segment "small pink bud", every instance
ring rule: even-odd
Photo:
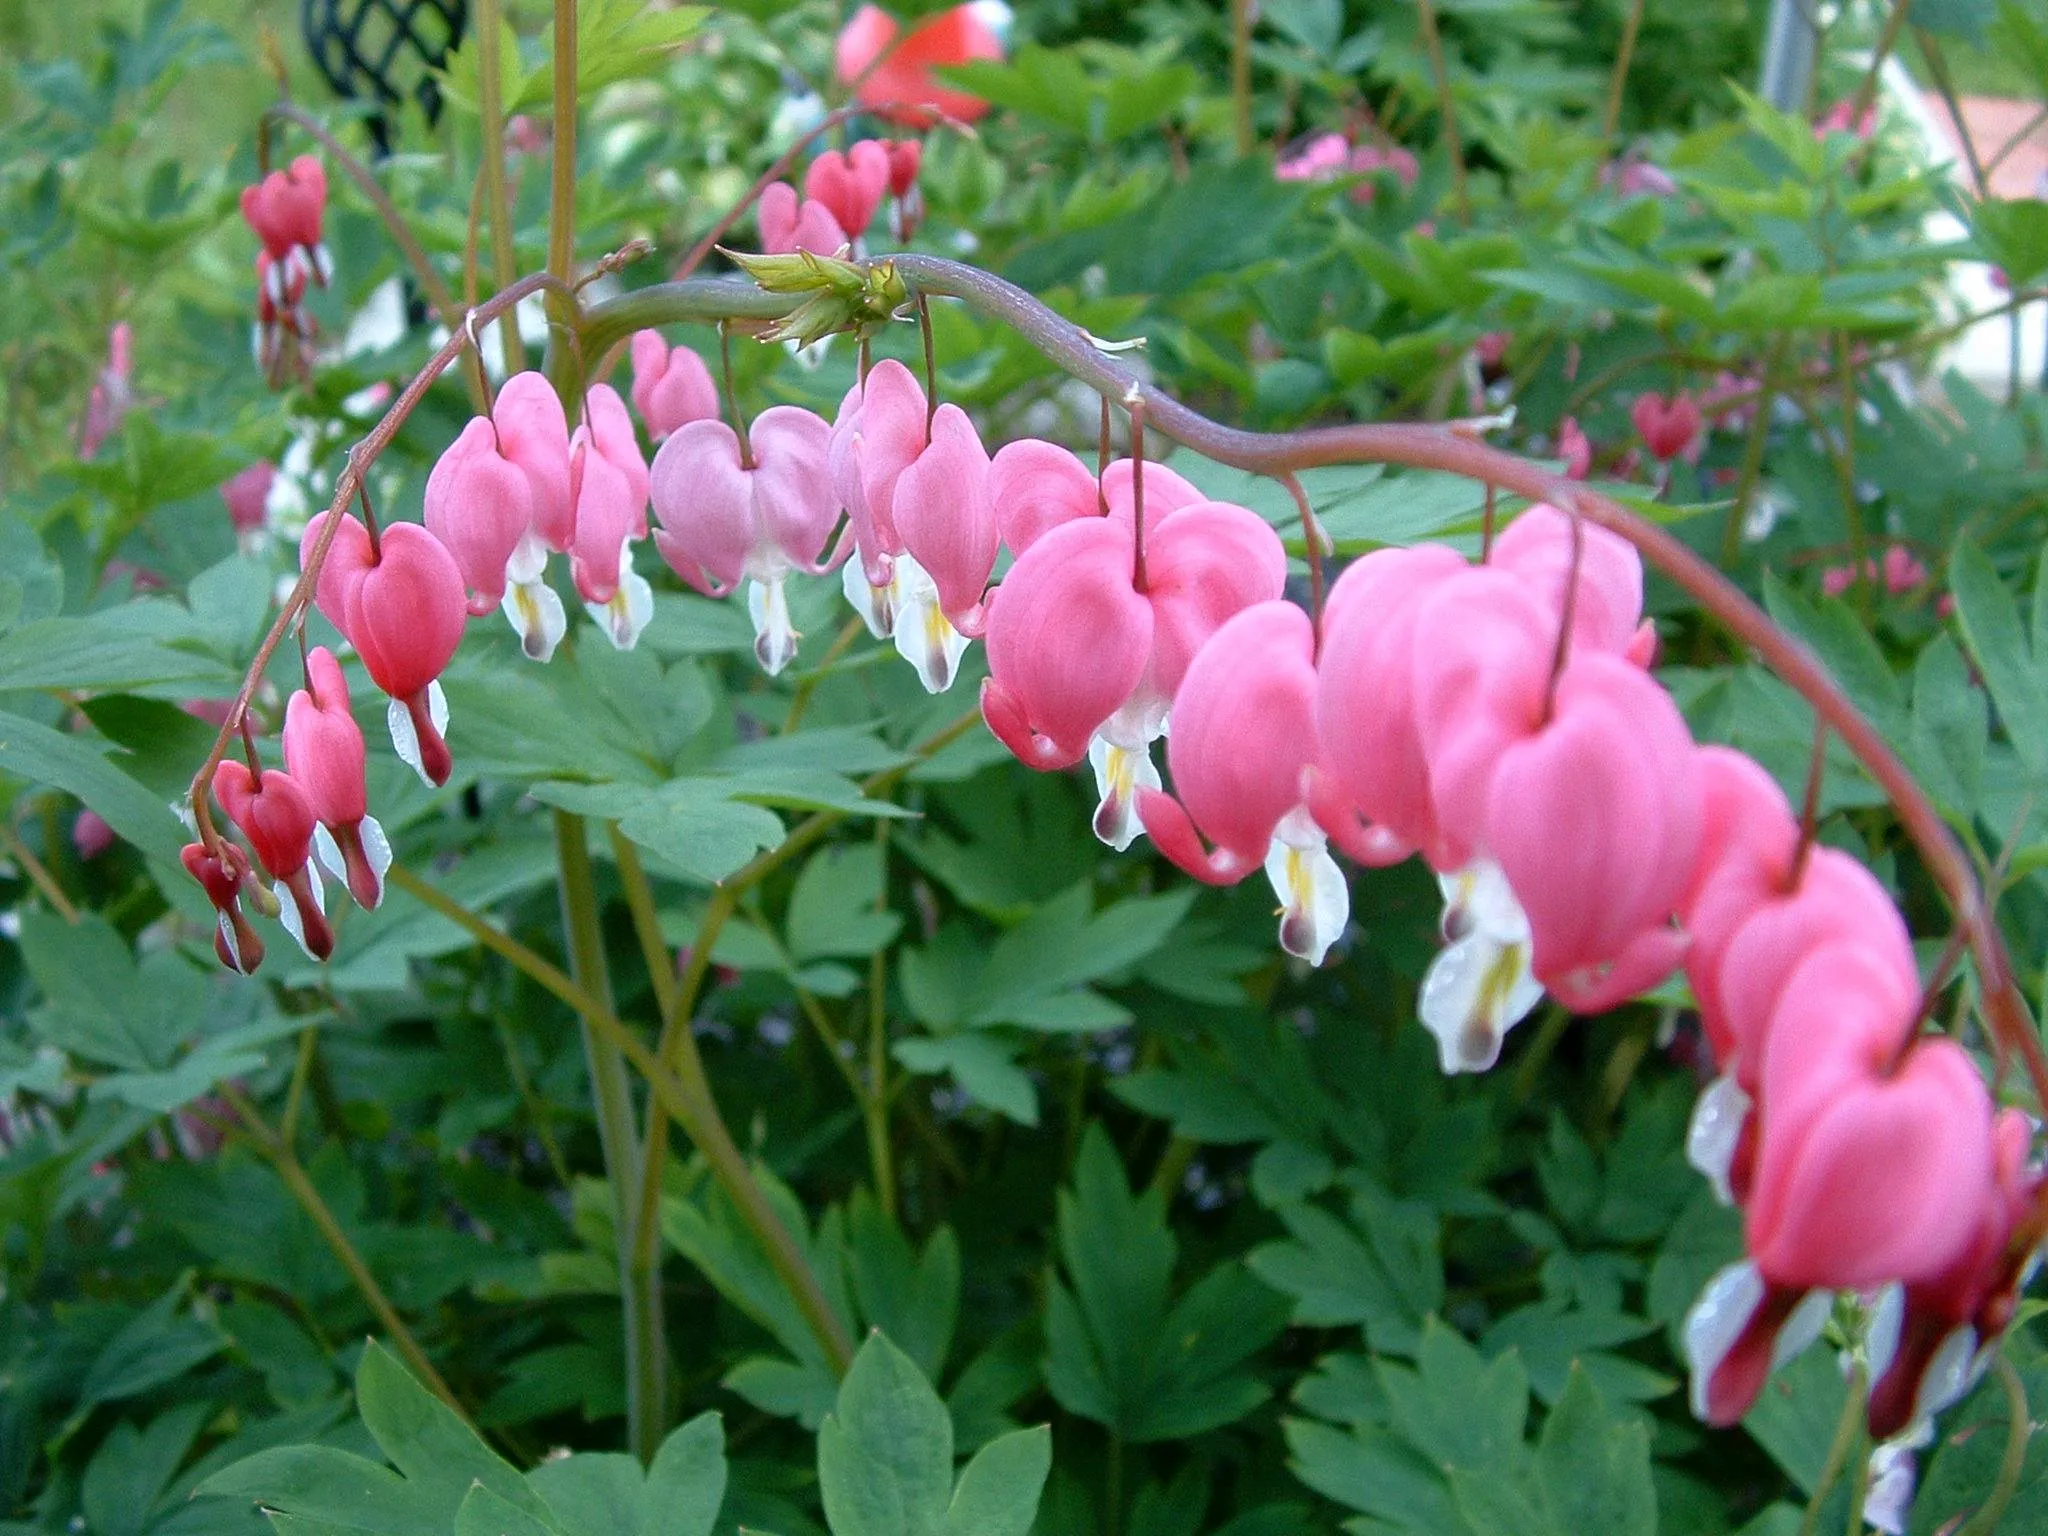
[[[215,949],[223,964],[243,974],[253,974],[264,958],[264,945],[241,911],[240,898],[243,882],[249,873],[246,859],[234,844],[222,840],[217,856],[201,842],[188,843],[181,851],[181,861],[189,874],[201,885],[217,914]]]
[[[248,839],[262,867],[277,883],[277,897],[285,910],[287,926],[312,958],[323,960],[332,954],[333,936],[324,914],[317,874],[308,871],[316,819],[306,794],[287,772],[266,768],[259,778],[247,765],[231,757],[218,765],[213,782],[213,794],[223,810]]]
[[[267,509],[268,497],[276,476],[276,466],[267,460],[253,463],[222,484],[220,493],[235,531],[244,537],[259,532],[267,526]]]
[[[307,657],[308,687],[294,693],[288,703],[282,743],[287,770],[304,790],[307,801],[326,834],[314,833],[315,851],[330,872],[343,879],[359,904],[369,910],[379,905],[391,852],[380,825],[368,815],[365,742],[352,714],[346,680],[333,654],[318,646]]]
[[[632,400],[653,441],[660,442],[686,423],[716,418],[719,413],[718,392],[706,365],[694,350],[684,346],[669,347],[657,331],[643,330],[633,336],[630,348],[633,369]]]
[[[81,860],[94,860],[106,852],[118,838],[111,827],[97,812],[87,809],[79,813],[72,826],[71,838],[74,850]]]
[[[1637,397],[1631,408],[1631,419],[1653,457],[1666,464],[1680,456],[1696,457],[1702,438],[1703,420],[1699,405],[1688,393],[1676,393],[1668,400],[1654,392],[1645,392]]]
[[[389,717],[399,752],[432,786],[446,783],[453,761],[441,732],[446,713],[434,684],[459,647],[467,613],[460,570],[444,546],[421,525],[397,522],[381,532],[381,559],[347,588],[347,633],[375,683],[395,701]]]
[[[786,183],[777,182],[766,189],[758,200],[756,212],[763,253],[784,254],[800,250],[819,255],[832,255],[849,245],[849,239],[826,206],[814,200],[799,200],[796,190]]]
[[[889,150],[879,140],[858,140],[845,154],[829,150],[817,156],[807,169],[804,186],[805,197],[824,207],[847,237],[855,240],[865,233],[890,186],[892,168]]]

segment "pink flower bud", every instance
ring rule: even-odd
[[[220,493],[236,533],[244,537],[262,531],[267,525],[268,497],[276,475],[276,466],[268,461],[259,461],[250,465],[222,484]]]
[[[446,783],[453,762],[442,734],[446,717],[436,681],[459,647],[466,616],[462,577],[452,555],[423,526],[398,522],[381,533],[381,559],[347,588],[347,633],[374,681],[393,700],[388,716],[397,750],[434,787]]]
[[[1637,397],[1631,408],[1631,419],[1653,457],[1666,464],[1682,456],[1695,460],[1702,442],[1703,419],[1699,405],[1688,393],[1676,393],[1668,400],[1654,392],[1645,392]]]
[[[826,206],[814,200],[799,200],[795,188],[779,181],[764,190],[755,208],[763,253],[784,254],[800,250],[819,255],[834,255],[849,244],[849,239]]]
[[[670,349],[657,331],[643,330],[634,335],[630,346],[633,371],[632,400],[653,441],[660,442],[686,423],[716,418],[719,413],[718,393],[707,366],[694,350],[681,345]]]
[[[183,846],[180,859],[189,874],[201,885],[217,914],[215,947],[222,964],[243,974],[253,974],[261,963],[265,950],[260,938],[247,921],[239,903],[242,884],[249,872],[245,857],[232,843],[221,841],[217,855],[209,852],[205,844],[197,841]]]
[[[86,808],[79,813],[73,824],[71,838],[74,850],[81,860],[90,861],[98,858],[108,850],[118,838],[111,827],[98,813]]]
[[[452,555],[470,593],[468,610],[473,616],[489,613],[503,601],[508,581],[508,567],[533,528],[532,486],[527,476],[500,453],[496,429],[489,418],[475,417],[441,455],[429,475],[424,494],[425,526]]]
[[[971,421],[958,406],[941,405],[932,421],[929,443],[896,481],[891,502],[892,517],[905,551],[932,577],[945,618],[970,634],[979,627],[980,607],[1000,546],[1000,533],[989,495],[990,459]]]
[[[889,174],[889,190],[898,200],[908,198],[916,187],[921,167],[923,142],[916,139],[886,140],[884,147],[888,158]]]
[[[890,185],[892,168],[889,150],[878,139],[858,140],[845,154],[829,150],[815,157],[805,173],[804,196],[825,208],[850,240],[863,236]]]
[[[587,418],[571,439],[571,488],[576,512],[571,551],[571,575],[592,616],[606,625],[608,636],[617,649],[631,649],[652,612],[652,590],[631,568],[631,546],[648,532],[649,474],[623,401],[608,385],[596,385],[587,392]]]
[[[1558,435],[1558,455],[1564,460],[1565,472],[1568,478],[1582,480],[1588,477],[1592,461],[1592,446],[1575,418],[1566,416],[1560,424]]]
[[[379,904],[391,852],[380,825],[368,815],[365,742],[352,714],[345,677],[333,654],[318,646],[307,657],[308,686],[291,695],[282,736],[286,769],[301,787],[321,828],[314,833],[315,852],[326,869],[345,882],[360,906],[371,910]]]
[[[527,475],[531,489],[535,528],[550,549],[563,553],[569,549],[574,533],[574,505],[570,488],[570,439],[566,415],[556,391],[543,374],[529,369],[508,379],[499,390],[491,415],[497,430],[498,452]]]
[[[332,954],[333,936],[325,917],[318,874],[308,870],[316,819],[305,793],[287,772],[265,769],[259,778],[246,764],[232,758],[219,763],[213,782],[214,799],[250,842],[262,867],[277,882],[276,894],[286,926],[310,956],[323,961]]]

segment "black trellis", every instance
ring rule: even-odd
[[[301,25],[305,41],[316,66],[335,91],[344,98],[374,102],[380,109],[367,116],[366,127],[380,156],[390,153],[392,122],[384,109],[401,105],[408,98],[417,100],[430,122],[438,117],[441,101],[434,74],[461,39],[467,20],[468,0],[301,0]]]

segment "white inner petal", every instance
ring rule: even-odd
[[[338,844],[325,824],[316,823],[313,835],[313,853],[318,864],[336,880],[345,882],[347,877],[346,861]]]
[[[1147,744],[1130,747],[1112,743],[1100,731],[1090,738],[1088,757],[1097,782],[1099,802],[1092,824],[1096,837],[1118,852],[1125,851],[1144,830],[1137,809],[1139,789],[1160,789],[1163,781]]]
[[[1276,828],[1265,862],[1265,872],[1281,902],[1279,939],[1284,951],[1319,966],[1349,920],[1349,888],[1328,849],[1325,835],[1302,807],[1295,807]]]
[[[630,536],[622,542],[619,584],[612,597],[604,604],[585,603],[586,610],[595,622],[604,628],[615,649],[628,652],[635,647],[638,637],[653,616],[653,594],[650,584],[633,570],[631,562],[632,540]]]
[[[1485,931],[1474,930],[1446,946],[1426,972],[1418,998],[1419,1019],[1437,1039],[1443,1072],[1484,1071],[1497,1061],[1505,1034],[1532,1010],[1544,992],[1530,970],[1530,951],[1527,943],[1503,943]]]
[[[1887,1536],[1904,1536],[1916,1483],[1915,1459],[1910,1447],[1897,1441],[1886,1441],[1873,1451],[1868,1462],[1869,1485],[1863,1511],[1864,1523]]]
[[[776,676],[795,657],[800,634],[794,629],[789,613],[784,579],[778,574],[768,579],[750,581],[748,592],[748,609],[755,631],[755,653],[760,664],[769,676]]]
[[[1721,1204],[1732,1206],[1735,1202],[1729,1176],[1733,1158],[1752,1100],[1731,1075],[1724,1074],[1714,1080],[1698,1098],[1688,1128],[1686,1143],[1687,1160],[1708,1178]]]
[[[546,543],[537,531],[529,529],[521,537],[507,561],[505,574],[508,584],[526,584],[540,581],[544,572],[549,553]]]
[[[1772,1353],[1772,1366],[1774,1370],[1793,1360],[1819,1337],[1832,1311],[1835,1297],[1832,1291],[1823,1289],[1809,1292],[1797,1306],[1777,1334]]]
[[[514,581],[507,589],[500,607],[521,639],[522,652],[528,659],[543,663],[549,661],[566,632],[566,613],[559,595],[537,575],[533,579]]]
[[[1498,863],[1481,857],[1457,870],[1438,876],[1446,904],[1442,927],[1445,938],[1455,940],[1473,932],[1488,935],[1498,944],[1528,946],[1532,942],[1528,919]]]
[[[1714,1275],[1686,1315],[1683,1326],[1684,1352],[1691,1368],[1691,1403],[1694,1415],[1704,1421],[1708,1415],[1707,1387],[1728,1353],[1748,1325],[1766,1290],[1756,1266],[1746,1261],[1727,1266]]]
[[[385,878],[393,861],[393,850],[384,829],[376,818],[366,815],[358,825],[358,836],[364,855],[378,883],[378,900],[372,907],[380,903]]]
[[[222,943],[232,962],[233,968],[240,973],[247,974],[249,969],[243,963],[236,927],[225,912],[217,912],[217,928]]]
[[[926,691],[935,694],[948,690],[957,675],[958,663],[969,643],[940,609],[938,591],[928,574],[907,553],[895,557],[893,579],[896,607],[893,639],[898,652],[915,667]]]
[[[1926,1421],[1964,1396],[1974,1385],[1989,1359],[1988,1350],[1980,1357],[1976,1329],[1968,1323],[1954,1329],[1945,1337],[1933,1356],[1923,1377],[1915,1401],[1915,1421]]]
[[[861,560],[855,555],[842,566],[842,589],[850,604],[860,616],[872,636],[877,639],[889,639],[894,632],[898,607],[897,596],[901,577],[893,574],[889,585],[874,588],[867,580]]]
[[[272,891],[279,905],[279,921],[309,959],[318,960],[306,943],[303,916],[292,893],[283,880],[273,882]],[[325,916],[324,888],[318,869],[310,862],[305,869],[308,886],[316,911]]]
[[[1894,1360],[1902,1333],[1905,1311],[1905,1292],[1902,1283],[1894,1281],[1882,1286],[1868,1311],[1864,1332],[1864,1348],[1870,1380],[1876,1381],[1886,1374]]]
[[[387,724],[397,755],[412,768],[430,788],[436,788],[424,769],[419,740],[409,711],[402,701],[392,698],[387,705]],[[448,718],[448,707],[442,686],[437,679],[430,683],[427,692],[429,719],[437,733],[444,735]]]

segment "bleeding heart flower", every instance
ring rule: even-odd
[[[650,477],[623,400],[607,385],[595,385],[587,391],[586,419],[571,438],[570,457],[574,531],[570,549],[572,577],[591,617],[602,625],[616,649],[630,651],[652,614],[652,588],[631,569],[632,544],[647,536]]]
[[[1653,659],[1657,639],[1654,623],[1642,618],[1643,577],[1640,557],[1632,544],[1611,531],[1580,519],[1575,537],[1572,517],[1547,503],[1535,503],[1501,531],[1488,556],[1489,565],[1518,575],[1561,617],[1571,588],[1572,647],[1614,653],[1644,667]]]
[[[1882,1317],[1892,1330],[1873,1325],[1869,1419],[1873,1437],[1891,1438],[1960,1400],[1975,1385],[2015,1311],[2024,1274],[2035,1256],[2028,1245],[2017,1237],[2041,1186],[2041,1172],[2028,1164],[2034,1126],[2024,1112],[2009,1108],[1998,1113],[1993,1125],[1994,1177],[1978,1196],[1979,1213],[1971,1241],[1953,1264],[1936,1277],[1889,1292],[1898,1304]]]
[[[1532,935],[1528,918],[1498,863],[1478,858],[1460,869],[1438,876],[1445,904],[1442,929],[1446,944],[1427,969],[1417,999],[1417,1017],[1437,1040],[1441,1070],[1447,1074],[1487,1071],[1497,1062],[1506,1034],[1533,1009],[1544,993],[1532,970]]]
[[[1263,864],[1282,903],[1280,943],[1290,953],[1319,965],[1349,919],[1348,889],[1305,805],[1304,776],[1314,768],[1315,632],[1304,611],[1280,599],[1249,606],[1219,626],[1193,660],[1176,695],[1167,753],[1175,795],[1148,788],[1138,792],[1138,810],[1148,833],[1175,865],[1210,884],[1234,884]],[[1202,837],[1217,845],[1205,852]]]
[[[915,139],[887,141],[884,146],[888,156],[890,176],[889,185],[894,201],[891,220],[893,237],[900,242],[909,241],[922,221],[924,206],[918,184],[922,155],[922,142]]]
[[[381,531],[379,559],[346,587],[346,624],[342,626],[378,687],[392,697],[386,717],[397,753],[433,787],[447,782],[453,761],[443,735],[447,719],[446,700],[437,680],[459,646],[466,617],[462,578],[453,557],[423,526],[397,522]]]
[[[216,801],[249,841],[265,871],[273,877],[282,923],[311,958],[324,961],[333,953],[333,934],[324,914],[324,894],[319,875],[310,862],[316,819],[307,795],[287,772],[265,769],[259,778],[247,764],[230,758],[218,764],[212,786]]]
[[[799,200],[795,188],[779,181],[765,189],[757,202],[756,215],[764,254],[785,254],[802,250],[817,255],[833,255],[850,245],[850,240],[826,206],[814,200]]]
[[[965,634],[978,633],[982,623],[981,606],[1002,540],[989,489],[991,461],[971,421],[956,405],[941,405],[931,421],[929,443],[898,477],[890,501],[890,514],[904,549],[932,578],[944,617]]]
[[[513,376],[500,387],[492,411],[500,454],[526,474],[531,489],[535,528],[550,550],[567,553],[574,539],[575,505],[571,492],[570,437],[564,408],[553,386],[540,371],[528,370]]]
[[[857,384],[844,396],[832,429],[828,460],[834,489],[847,510],[868,584],[880,590],[889,584],[891,560],[904,549],[893,520],[893,498],[897,480],[927,446],[929,416],[925,394],[907,367],[892,358],[874,364],[865,381]],[[887,638],[894,626],[877,608],[881,626],[872,629],[877,638]]]
[[[239,904],[242,881],[250,875],[246,858],[234,844],[222,840],[217,855],[209,852],[205,844],[197,841],[183,846],[180,859],[188,873],[202,886],[217,915],[215,951],[223,964],[242,974],[254,974],[266,953],[261,939],[248,922]]]
[[[1568,416],[1561,421],[1558,432],[1558,455],[1564,462],[1565,475],[1570,479],[1583,480],[1589,476],[1592,460],[1592,446],[1576,419]]]
[[[335,531],[315,582],[314,601],[316,608],[346,638],[355,643],[347,628],[347,592],[374,563],[370,536],[364,524],[352,515],[323,511],[310,518],[300,541],[300,568],[306,567],[328,521],[338,515],[340,525]]]
[[[1713,1277],[1687,1315],[1683,1330],[1686,1354],[1691,1367],[1693,1413],[1704,1422],[1722,1428],[1739,1422],[1754,1404],[1771,1372],[1798,1356],[1819,1337],[1833,1308],[1831,1292],[1767,1282],[1754,1263],[1746,1260],[1723,1268]]]
[[[1690,394],[1677,392],[1668,400],[1654,392],[1645,392],[1637,397],[1630,410],[1631,420],[1654,458],[1666,464],[1680,457],[1696,463],[1703,442],[1703,417],[1700,407]]]
[[[874,4],[862,5],[839,35],[834,55],[838,81],[853,88],[855,101],[887,120],[913,127],[930,127],[940,113],[967,123],[977,120],[989,109],[986,101],[938,82],[934,68],[1003,58],[1002,41],[980,19],[970,3],[928,17],[899,39],[899,23]]]
[[[812,411],[780,405],[762,412],[750,429],[751,463],[732,429],[716,419],[688,423],[666,441],[656,455],[652,472],[652,503],[661,527],[653,536],[659,553],[683,579],[708,596],[725,597],[744,579],[750,581],[749,607],[755,623],[757,659],[771,676],[779,672],[794,655],[800,637],[791,625],[783,583],[792,570],[821,573],[830,566],[819,561],[840,512],[826,465],[831,427]]]
[[[368,814],[365,742],[351,712],[347,685],[339,663],[327,649],[316,646],[306,657],[307,687],[294,693],[288,703],[282,738],[287,773],[299,784],[318,823],[313,833],[314,851],[322,865],[346,886],[360,906],[372,910],[381,903],[384,876],[392,860],[390,844],[377,820]]]
[[[806,170],[804,189],[806,198],[826,208],[848,239],[858,239],[865,233],[890,186],[892,169],[890,151],[881,141],[870,139],[855,142],[845,154],[829,150],[817,156]]]
[[[454,557],[470,591],[468,612],[480,616],[500,606],[521,638],[523,654],[536,661],[548,661],[566,630],[566,618],[560,599],[543,579],[549,549],[535,519],[534,478],[504,455],[501,433],[490,418],[474,417],[431,470],[424,494],[425,524]]]
[[[719,396],[707,365],[693,349],[680,345],[671,349],[656,330],[643,330],[634,334],[631,343],[633,378],[631,396],[652,441],[659,443],[686,423],[718,418]]]
[[[1986,1189],[1993,1181],[1992,1106],[1981,1076],[1963,1048],[1944,1038],[1922,1039],[1902,1051],[1914,1028],[1919,998],[1859,945],[1831,945],[1813,954],[1786,985],[1764,1049],[1762,1115],[1756,1177],[1745,1214],[1745,1244],[1763,1277],[1776,1285],[1869,1289],[1897,1279],[1910,1284],[1935,1280],[1967,1253],[1981,1208],[1957,1192]]]
[[[220,493],[234,529],[244,549],[248,549],[252,540],[263,534],[268,525],[268,498],[277,473],[275,464],[258,460],[221,484]]]
[[[1003,540],[1015,556],[1021,556],[1041,534],[1060,524],[1101,513],[1096,476],[1068,449],[1040,439],[1024,438],[1004,444],[991,459],[988,484],[990,502]]]

